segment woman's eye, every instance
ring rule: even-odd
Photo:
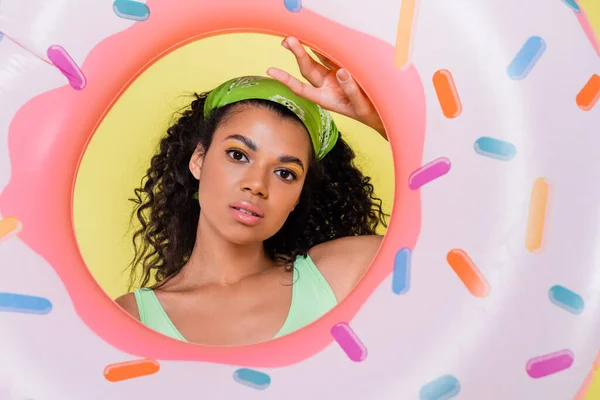
[[[237,161],[242,161],[247,157],[241,151],[237,150],[228,150],[227,153],[229,156],[231,158]]]
[[[296,175],[292,172],[287,170],[279,170],[277,172],[282,179],[289,181],[296,179]]]

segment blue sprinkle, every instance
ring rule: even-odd
[[[125,0],[115,0],[113,4],[113,10],[117,16],[127,19],[138,21],[142,21],[147,20],[150,14],[150,11],[147,5],[143,3],[137,1]]]
[[[0,32],[0,40],[2,40],[4,35],[2,34],[4,33]]]
[[[561,308],[565,310],[574,314],[581,314],[584,309],[584,302],[583,298],[579,295],[568,289],[564,287],[559,285],[555,285],[549,289],[548,296],[551,302]]]
[[[235,371],[233,377],[236,382],[240,383],[253,388],[263,390],[270,386],[271,378],[267,374],[251,369],[243,368]]]
[[[507,70],[507,72],[510,78],[516,80],[520,80],[525,78],[533,68],[546,49],[546,42],[540,36],[531,36],[525,43],[512,61]]]
[[[564,3],[571,8],[574,12],[579,13],[580,13],[580,9],[579,5],[574,1],[576,0],[562,0],[563,2]]]
[[[13,312],[31,314],[48,314],[52,308],[51,302],[46,298],[10,293],[0,293],[0,312]]]
[[[299,12],[302,8],[302,0],[284,0],[284,4],[287,10],[288,10],[292,12]]]
[[[404,294],[408,292],[410,288],[411,268],[411,250],[407,248],[402,248],[397,253],[395,257],[393,274],[392,281],[392,291],[396,294]]]
[[[460,383],[456,378],[450,375],[444,375],[435,380],[424,385],[419,392],[420,400],[447,400],[457,395],[460,391]]]
[[[512,144],[508,142],[493,138],[489,137],[481,137],[475,141],[474,148],[475,152],[481,155],[500,160],[508,161],[514,158],[516,154],[516,147]]]

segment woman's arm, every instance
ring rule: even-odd
[[[326,109],[356,120],[372,128],[387,140],[387,136],[382,122],[373,104],[347,70],[334,63],[323,55],[313,51],[321,63],[312,58],[306,51],[298,39],[294,37],[286,37],[281,45],[293,53],[297,61],[301,74],[311,84],[306,84],[282,70],[270,67],[267,72],[270,76],[286,85],[296,94],[314,102]],[[369,235],[345,237],[317,245],[310,250],[309,254],[332,288],[339,302],[346,297],[362,277],[371,263],[380,246],[383,236]]]
[[[342,301],[353,289],[358,282],[363,276],[367,270],[380,247],[383,237],[379,235],[368,235],[364,236],[353,236],[340,238],[314,246],[309,252],[309,254],[333,290],[338,302]]]

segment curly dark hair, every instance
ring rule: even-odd
[[[140,286],[145,288],[153,278],[161,285],[177,274],[188,260],[195,244],[200,206],[194,195],[198,187],[198,182],[189,170],[189,160],[199,144],[206,151],[210,146],[216,128],[241,103],[267,108],[283,118],[294,119],[301,123],[297,116],[283,105],[265,100],[247,100],[216,109],[205,119],[203,111],[207,93],[194,94],[194,101],[178,114],[178,118],[160,141],[157,152],[151,159],[150,166],[131,200],[136,204],[132,219],[136,217],[141,225],[133,234],[134,256],[131,264],[130,289],[138,278],[136,268],[142,266]],[[352,164],[356,154],[342,138],[340,132],[340,137],[330,152],[320,162],[312,155],[298,205],[291,213],[281,229],[272,237],[264,241],[264,248],[269,257],[291,270],[296,257],[307,253],[315,245],[341,237],[374,234],[379,224],[387,227],[386,219],[389,215],[383,212],[381,199],[374,196],[374,188],[369,177],[365,176]]]

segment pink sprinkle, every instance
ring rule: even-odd
[[[445,157],[441,157],[432,161],[413,172],[409,178],[409,185],[410,189],[415,190],[421,187],[427,183],[448,173],[450,169],[451,165],[450,161]]]
[[[51,45],[46,52],[49,59],[62,73],[66,77],[73,88],[77,90],[82,90],[86,85],[86,79],[82,71],[65,49],[61,46],[57,45]]]
[[[571,350],[565,349],[557,352],[544,355],[533,358],[528,361],[526,367],[527,372],[530,377],[535,379],[556,373],[569,368],[573,364],[574,356]]]
[[[347,323],[338,323],[331,329],[331,333],[334,338],[350,359],[356,362],[363,361],[367,356],[367,349]]]

